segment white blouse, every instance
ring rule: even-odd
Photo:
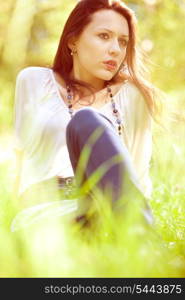
[[[66,177],[74,175],[70,160],[66,143],[66,127],[71,118],[66,104],[60,95],[59,88],[52,69],[44,67],[26,67],[19,72],[16,79],[14,114],[15,138],[15,150],[20,150],[24,153],[20,179],[19,196],[31,185],[57,176]],[[122,119],[122,123],[124,127],[121,138],[129,152],[136,172],[141,189],[146,198],[150,198],[152,193],[152,183],[149,174],[150,164],[152,153],[152,120],[146,104],[140,91],[130,82],[126,82],[121,87],[114,97],[118,109]],[[111,103],[108,102],[98,110],[110,119],[117,129],[112,111]]]

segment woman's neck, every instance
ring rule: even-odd
[[[105,88],[105,81],[101,79],[97,79],[95,80],[94,78],[85,76],[85,79],[84,76],[78,72],[74,70],[72,70],[70,74],[70,78],[73,79],[80,80],[78,81],[83,81],[88,84],[92,86],[94,90],[94,92],[98,92],[103,89]]]

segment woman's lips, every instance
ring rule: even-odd
[[[108,63],[104,63],[104,64],[108,70],[114,71],[116,68],[116,66]]]

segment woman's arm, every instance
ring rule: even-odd
[[[129,109],[127,109],[128,115],[127,114],[128,120],[128,129],[129,151],[131,154],[132,158],[138,177],[140,183],[144,194],[146,198],[151,198],[152,192],[152,182],[150,178],[150,166],[152,154],[152,119],[149,110],[141,92],[134,86],[132,84],[127,91],[127,96],[129,100],[128,105]]]
[[[23,133],[25,130],[25,123],[26,117],[25,106],[27,103],[28,96],[27,95],[27,85],[26,81],[27,69],[22,69],[18,74],[16,78],[14,106],[14,138],[15,138],[14,142],[15,164],[15,179],[13,187],[15,197],[18,198],[20,182],[21,172],[24,153],[23,138],[22,140]]]
[[[143,117],[145,120],[144,124],[140,126],[140,125],[143,120],[138,125],[135,129],[133,135],[133,139],[131,147],[132,157],[133,155],[133,160],[139,179],[139,181],[143,189],[144,194],[147,198],[151,198],[152,192],[152,182],[150,178],[150,166],[152,154],[152,135],[151,124],[151,120],[149,114],[147,117],[144,113]]]

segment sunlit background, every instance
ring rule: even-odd
[[[154,139],[153,154],[151,166],[151,176],[154,187],[153,197],[151,203],[156,222],[154,232],[148,232],[145,228],[133,225],[132,218],[128,217],[118,225],[115,220],[108,223],[105,216],[102,222],[103,226],[93,233],[86,231],[87,237],[82,239],[79,228],[71,228],[58,218],[54,222],[52,218],[14,232],[11,231],[11,223],[17,211],[17,205],[13,192],[13,184],[15,176],[15,155],[13,149],[13,117],[15,82],[17,74],[22,68],[29,66],[47,66],[52,64],[62,30],[67,17],[77,2],[76,0],[0,0],[0,150],[0,256],[1,264],[0,277],[56,276],[71,277],[77,276],[82,277],[137,277],[185,277],[185,174],[184,170],[185,160],[185,57],[184,53],[185,45],[184,33],[185,23],[185,0],[157,0],[125,1],[135,12],[138,19],[139,39],[140,46],[145,52],[150,62],[149,66],[153,83],[166,93],[164,121],[168,131],[163,131],[154,123]]]

